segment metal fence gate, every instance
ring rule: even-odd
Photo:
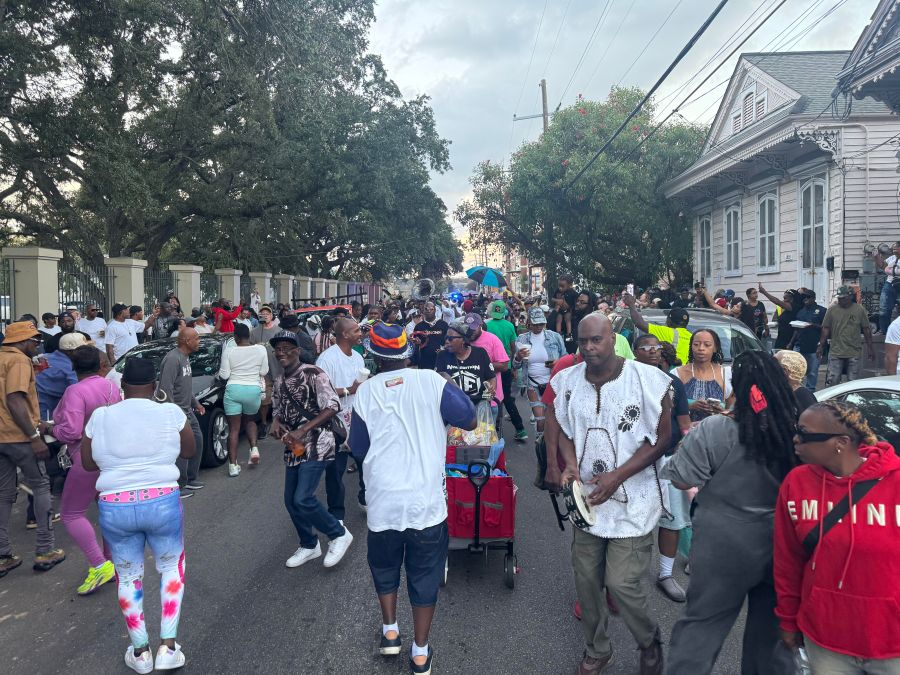
[[[169,293],[174,291],[175,286],[174,279],[174,273],[167,269],[155,269],[145,268],[144,273],[144,308],[148,315],[152,312],[155,305],[166,298]],[[189,306],[186,311],[189,313],[191,308]],[[181,307],[182,311],[186,309]]]
[[[111,271],[104,266],[96,267],[80,263],[74,260],[63,258],[58,264],[58,277],[60,310],[68,306],[73,306],[83,314],[87,304],[96,304],[101,310],[105,318],[110,319],[110,313],[109,290],[111,286]]]
[[[209,305],[218,300],[220,296],[219,291],[219,282],[218,277],[214,274],[201,273],[200,278],[201,305]]]
[[[243,274],[240,278],[240,298],[228,298],[233,302],[236,307],[238,304],[245,305],[243,304],[250,305],[250,296],[253,284],[252,279],[248,274]]]

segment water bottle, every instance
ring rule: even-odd
[[[803,646],[799,646],[793,650],[793,656],[796,675],[812,675],[813,672],[809,662],[807,652]]]

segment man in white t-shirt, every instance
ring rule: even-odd
[[[42,315],[43,326],[39,327],[38,330],[45,336],[50,337],[61,332],[61,328],[57,324],[57,315],[47,312]]]
[[[891,248],[892,254],[886,257],[879,251],[876,255],[876,265],[884,271],[886,278],[881,291],[879,306],[879,330],[886,335],[895,304],[900,300],[900,296],[894,286],[894,282],[900,279],[900,241],[895,241]]]
[[[115,363],[131,349],[138,344],[137,334],[133,324],[137,323],[128,318],[129,308],[123,304],[114,304],[111,310],[114,319],[106,326],[105,350],[111,363]]]
[[[401,567],[405,566],[415,631],[410,657],[412,673],[430,673],[433,657],[428,638],[448,550],[447,509],[445,489],[446,424],[470,430],[476,427],[475,408],[461,389],[433,371],[407,367],[413,349],[402,326],[379,323],[374,324],[363,344],[376,360],[380,372],[360,385],[356,393],[348,442],[357,461],[361,461],[367,487],[368,517],[368,560],[381,610],[383,623],[379,653],[386,656],[400,654],[401,642],[396,613]]]
[[[106,321],[98,316],[99,309],[97,305],[90,303],[85,307],[85,316],[78,319],[75,326],[76,330],[87,334],[94,343],[97,349],[101,351],[105,351],[105,333],[107,326]]]
[[[355,320],[348,318],[339,318],[334,326],[335,344],[327,348],[316,360],[316,366],[326,372],[340,399],[341,407],[340,413],[349,429],[356,391],[360,384],[360,371],[366,368],[361,355],[353,350],[353,346],[358,345],[362,337],[361,329]],[[343,482],[343,476],[347,466],[348,454],[341,447],[336,454],[335,461],[328,464],[325,471],[325,480],[328,511],[339,520],[343,521],[345,514],[345,490]],[[364,480],[360,471],[358,501],[362,509],[366,508]]]
[[[898,354],[900,354],[900,317],[898,317],[888,327],[885,337],[885,369],[887,375],[900,374],[900,363],[898,363]]]

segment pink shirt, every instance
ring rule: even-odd
[[[53,430],[54,437],[67,444],[70,458],[80,451],[84,428],[95,409],[122,401],[119,388],[110,381],[95,375],[86,378],[67,388],[55,410],[53,416],[55,423]]]
[[[471,344],[479,347],[486,351],[492,363],[509,363],[509,357],[500,339],[493,334],[483,329],[481,336],[477,339],[471,342]],[[504,398],[504,394],[501,379],[501,374],[498,372],[495,378],[495,396],[498,401],[502,402]]]

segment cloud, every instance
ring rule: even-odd
[[[712,0],[638,0],[609,0],[608,12],[576,73],[576,65],[608,1],[594,0],[379,0],[369,50],[381,54],[389,74],[406,96],[431,95],[439,133],[451,141],[452,172],[433,176],[432,185],[451,213],[460,199],[471,193],[468,179],[474,166],[482,160],[502,161],[522,143],[537,139],[541,128],[540,119],[513,122],[511,117],[540,113],[539,80],[546,76],[551,107],[571,105],[578,94],[601,100],[635,62],[621,84],[649,89],[718,2]],[[786,4],[740,51],[851,49],[871,16],[878,0],[852,0],[818,23],[814,23],[835,3],[804,0]],[[665,101],[667,111],[734,47],[726,44],[749,16],[749,27],[766,15],[776,0],[732,0],[658,93],[658,100],[670,95],[712,58],[712,65],[678,96]],[[710,121],[725,85],[682,111],[687,118]],[[736,56],[713,76],[700,93],[732,75]],[[672,17],[639,59],[635,59],[677,3]],[[533,62],[528,65],[537,34]]]

